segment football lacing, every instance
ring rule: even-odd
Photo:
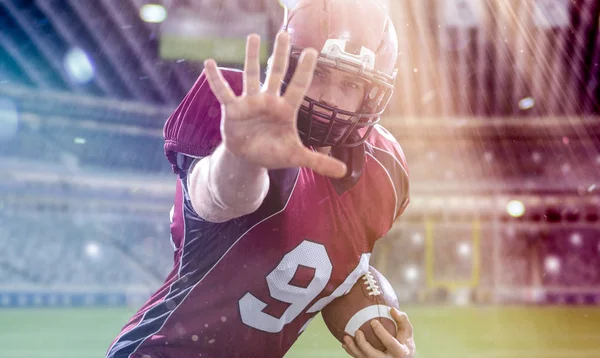
[[[363,277],[363,281],[364,280],[370,295],[380,295],[381,293],[378,286],[376,281],[373,276],[371,272],[367,272]]]

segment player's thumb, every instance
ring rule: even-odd
[[[406,313],[402,312],[395,308],[391,308],[391,314],[398,326],[398,338],[402,340],[406,340],[413,337],[413,328]]]
[[[341,178],[345,176],[347,171],[346,165],[341,161],[334,158],[321,153],[316,153],[307,148],[306,147],[305,152],[303,160],[302,166],[307,167],[318,173],[328,177],[337,178]]]

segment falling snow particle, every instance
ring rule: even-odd
[[[484,154],[484,158],[486,162],[491,162],[493,159],[493,154],[490,152],[486,151]]]
[[[172,300],[167,300],[165,304],[167,308],[168,309],[170,310],[175,309],[176,305],[174,301]]]
[[[563,144],[568,145],[569,143],[569,138],[567,137],[563,137],[562,142],[563,140]]]
[[[594,191],[596,187],[596,184],[592,184],[592,185],[588,187],[587,192],[590,193]]]
[[[224,316],[222,316],[221,319],[222,322],[226,322],[227,320],[228,319]]]
[[[196,335],[192,335],[191,339],[193,339],[191,340],[195,342],[198,341],[198,336]]]
[[[178,334],[180,335],[184,335],[186,334],[186,330],[184,326],[180,323],[178,321],[175,325],[175,328]]]
[[[215,118],[220,115],[220,110],[218,108],[212,107],[211,108],[208,112],[208,116],[212,118]]]
[[[215,339],[212,339],[208,341],[209,344],[213,344],[215,341]]]
[[[421,102],[424,104],[426,104],[433,100],[435,96],[435,92],[431,90],[430,90],[421,98]]]
[[[516,229],[514,227],[510,226],[506,228],[506,234],[510,237],[514,237],[516,233]]]
[[[456,126],[458,127],[462,127],[468,124],[468,120],[464,119],[463,119],[456,122]]]
[[[534,182],[536,181],[528,180],[525,183],[525,187],[529,189],[532,189],[536,188],[537,184]]]

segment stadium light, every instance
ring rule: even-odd
[[[534,24],[538,27],[545,30],[557,28],[565,29],[569,27],[570,23],[570,0],[555,0],[553,1],[538,1],[534,2],[535,7],[533,13]]]
[[[423,237],[420,232],[414,232],[412,236],[412,243],[417,246],[423,245],[422,244],[424,240]]]
[[[80,48],[71,48],[67,53],[64,60],[64,66],[68,75],[73,82],[81,84],[84,84],[88,82],[93,79],[95,71],[90,59],[86,53]]]
[[[140,9],[140,18],[146,22],[153,23],[160,23],[164,21],[167,17],[167,11],[163,5],[157,4],[144,4]]]
[[[581,246],[583,241],[580,233],[574,232],[576,233],[571,234],[570,238],[570,242],[572,245],[577,247]]]
[[[404,274],[405,276],[406,281],[411,282],[412,282],[416,281],[419,275],[419,271],[417,267],[413,266],[408,266],[405,270]]]
[[[549,256],[545,258],[544,265],[545,269],[548,273],[555,274],[559,272],[560,270],[561,263],[559,258],[555,256]]]
[[[479,27],[482,24],[485,11],[485,6],[484,1],[478,0],[451,0],[443,2],[442,12],[441,13],[442,17],[441,21],[446,27],[468,29]]]
[[[521,201],[517,200],[513,200],[509,201],[506,207],[506,210],[509,215],[513,217],[520,217],[524,215],[525,211],[525,206]]]
[[[90,242],[86,245],[85,250],[86,254],[90,257],[92,258],[96,258],[99,256],[100,252],[100,248],[98,244],[94,242]]]
[[[533,108],[535,105],[535,99],[531,97],[526,97],[522,99],[521,99],[518,104],[520,109],[523,110],[527,110]]]
[[[457,250],[458,254],[462,257],[467,257],[469,256],[471,252],[471,248],[469,244],[465,242],[463,242],[458,245]]]

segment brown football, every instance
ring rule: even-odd
[[[368,272],[357,281],[348,293],[336,299],[330,303],[321,311],[323,319],[331,333],[342,343],[345,335],[355,336],[356,329],[360,329],[364,333],[366,340],[375,348],[385,352],[385,347],[373,330],[370,324],[371,319],[376,319],[395,337],[397,328],[390,311],[391,307],[399,308],[398,299],[389,281],[379,272],[370,266]]]

